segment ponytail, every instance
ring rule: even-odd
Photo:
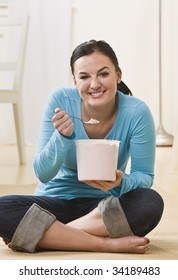
[[[123,93],[127,95],[131,95],[132,97],[132,92],[131,91],[123,81],[121,81],[121,82],[117,84],[117,89]]]

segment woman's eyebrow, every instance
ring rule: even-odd
[[[77,74],[81,75],[85,75],[89,73],[85,72],[80,72]]]
[[[105,69],[109,69],[109,67],[106,66],[102,67],[102,68],[98,70],[98,73],[104,70]]]
[[[105,66],[103,67],[96,72],[98,73],[104,70],[105,69],[109,69],[109,67]],[[87,75],[89,73],[85,72],[79,72],[79,75]]]

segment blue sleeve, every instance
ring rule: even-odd
[[[120,196],[125,193],[129,191],[133,190],[137,188],[149,188],[152,186],[154,178],[155,149],[156,145],[155,144],[156,135],[154,121],[151,113],[147,105],[142,102],[137,107],[131,119],[130,126],[130,149],[131,165],[130,174],[124,174],[122,181],[121,186],[113,188],[111,191],[112,195],[116,196]]]
[[[71,137],[65,137],[58,132],[54,127],[52,122],[52,118],[54,114],[53,110],[57,107],[65,108],[64,100],[56,97],[55,90],[49,97],[46,104],[42,118],[40,129],[39,138],[38,142],[37,149],[33,163],[34,170],[36,175],[41,182],[45,183],[51,180],[58,172],[62,165],[68,151],[73,143],[75,136],[74,132]]]

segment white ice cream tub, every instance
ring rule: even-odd
[[[76,140],[76,152],[77,162],[78,176],[78,180],[82,181],[85,180],[99,180],[114,181],[116,178],[116,173],[117,167],[120,141],[115,140],[99,139],[85,139],[81,140]]]

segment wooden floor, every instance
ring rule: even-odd
[[[87,252],[65,252],[61,251],[57,252],[52,251],[35,253],[36,254],[30,254],[18,252],[14,252],[9,249],[0,240],[0,259],[3,260],[25,259],[32,260],[38,259],[42,260],[44,259],[57,260],[57,259],[66,260],[81,259],[100,260],[104,259],[117,260],[178,260],[178,212],[177,208],[178,202],[178,172],[173,172],[170,168],[170,163],[172,155],[172,148],[165,148],[157,148],[156,173],[155,182],[153,188],[157,190],[162,196],[165,202],[165,210],[161,222],[148,236],[151,240],[150,250],[145,255],[125,254],[97,253]],[[0,195],[11,194],[33,194],[37,180],[33,172],[32,163],[35,150],[33,146],[26,146],[27,160],[27,165],[18,165],[18,156],[16,146],[0,146]]]

